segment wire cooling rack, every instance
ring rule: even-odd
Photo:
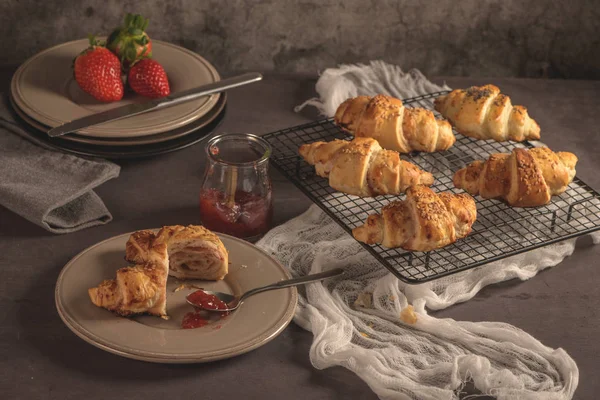
[[[400,249],[389,249],[376,245],[360,244],[398,278],[408,283],[422,283],[566,239],[592,232],[600,229],[600,194],[576,177],[565,193],[553,197],[549,205],[533,208],[513,208],[497,200],[485,200],[476,195],[477,217],[470,235],[446,247],[428,252],[410,252]],[[273,150],[271,163],[344,229],[351,234],[352,229],[363,224],[369,214],[379,212],[383,206],[393,200],[403,199],[405,195],[362,198],[338,192],[329,186],[328,179],[317,176],[313,168],[298,155],[299,146],[306,143],[352,138],[333,123],[332,119],[326,119],[270,133],[263,136],[271,145]],[[516,147],[534,148],[537,143],[525,143],[482,141],[456,134],[457,140],[454,146],[445,152],[427,153],[414,153],[401,156],[434,175],[435,181],[432,189],[437,192],[446,191],[457,193],[463,192],[453,186],[453,173],[475,160],[486,160],[491,153],[507,153]],[[433,99],[448,92],[438,92],[402,101],[408,107],[420,107],[433,110]]]

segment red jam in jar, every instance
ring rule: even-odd
[[[200,193],[200,213],[202,224],[208,229],[249,240],[254,240],[267,232],[271,225],[273,212],[271,183],[268,173],[268,162],[271,152],[270,145],[260,137],[249,134],[229,134],[214,137],[209,141],[205,150],[208,161]]]
[[[203,225],[208,229],[242,238],[247,238],[262,235],[268,230],[271,224],[272,216],[272,210],[271,195],[269,194],[265,197],[258,196],[247,192],[237,191],[231,203],[223,192],[215,189],[207,189],[201,191],[200,200],[200,209]]]

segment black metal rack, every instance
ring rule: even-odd
[[[551,203],[545,206],[533,208],[513,208],[497,200],[484,200],[475,195],[478,215],[471,234],[449,246],[429,252],[408,252],[401,249],[389,249],[376,245],[361,244],[399,279],[408,283],[422,283],[560,241],[595,231],[600,229],[600,194],[576,177],[565,193],[553,197]],[[335,125],[330,118],[263,135],[273,148],[272,165],[291,181],[345,230],[351,234],[352,229],[363,224],[369,214],[380,212],[381,207],[391,201],[403,198],[403,196],[383,196],[375,198],[362,198],[338,192],[330,187],[327,180],[316,175],[313,167],[302,160],[298,153],[299,146],[306,143],[339,139],[351,140],[350,136]],[[453,173],[476,159],[486,159],[491,153],[506,153],[517,147],[535,147],[535,143],[479,141],[456,133],[457,140],[454,146],[445,152],[408,154],[401,156],[434,175],[435,181],[432,190],[439,192],[443,191],[462,192],[452,184]],[[440,92],[403,100],[406,107],[422,107],[433,111],[432,99],[447,92]]]

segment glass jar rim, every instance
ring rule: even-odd
[[[230,134],[222,134],[212,137],[207,143],[205,150],[208,157],[214,162],[218,164],[239,167],[251,167],[261,165],[269,161],[272,151],[272,149],[269,143],[264,139],[256,135],[248,133],[234,133]],[[263,154],[257,159],[252,161],[242,162],[225,161],[216,157],[216,154],[211,151],[211,148],[216,145],[227,140],[246,140],[260,145],[264,150]]]

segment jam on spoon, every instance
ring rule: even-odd
[[[189,303],[196,304],[198,308],[193,311],[187,313],[184,317],[181,325],[183,329],[193,329],[203,327],[213,321],[209,318],[206,318],[206,312],[202,312],[201,308],[213,310],[223,310],[228,308],[226,304],[215,296],[207,293],[202,290],[198,290],[188,295],[187,299]],[[221,319],[230,314],[227,310],[223,312],[219,313]]]

